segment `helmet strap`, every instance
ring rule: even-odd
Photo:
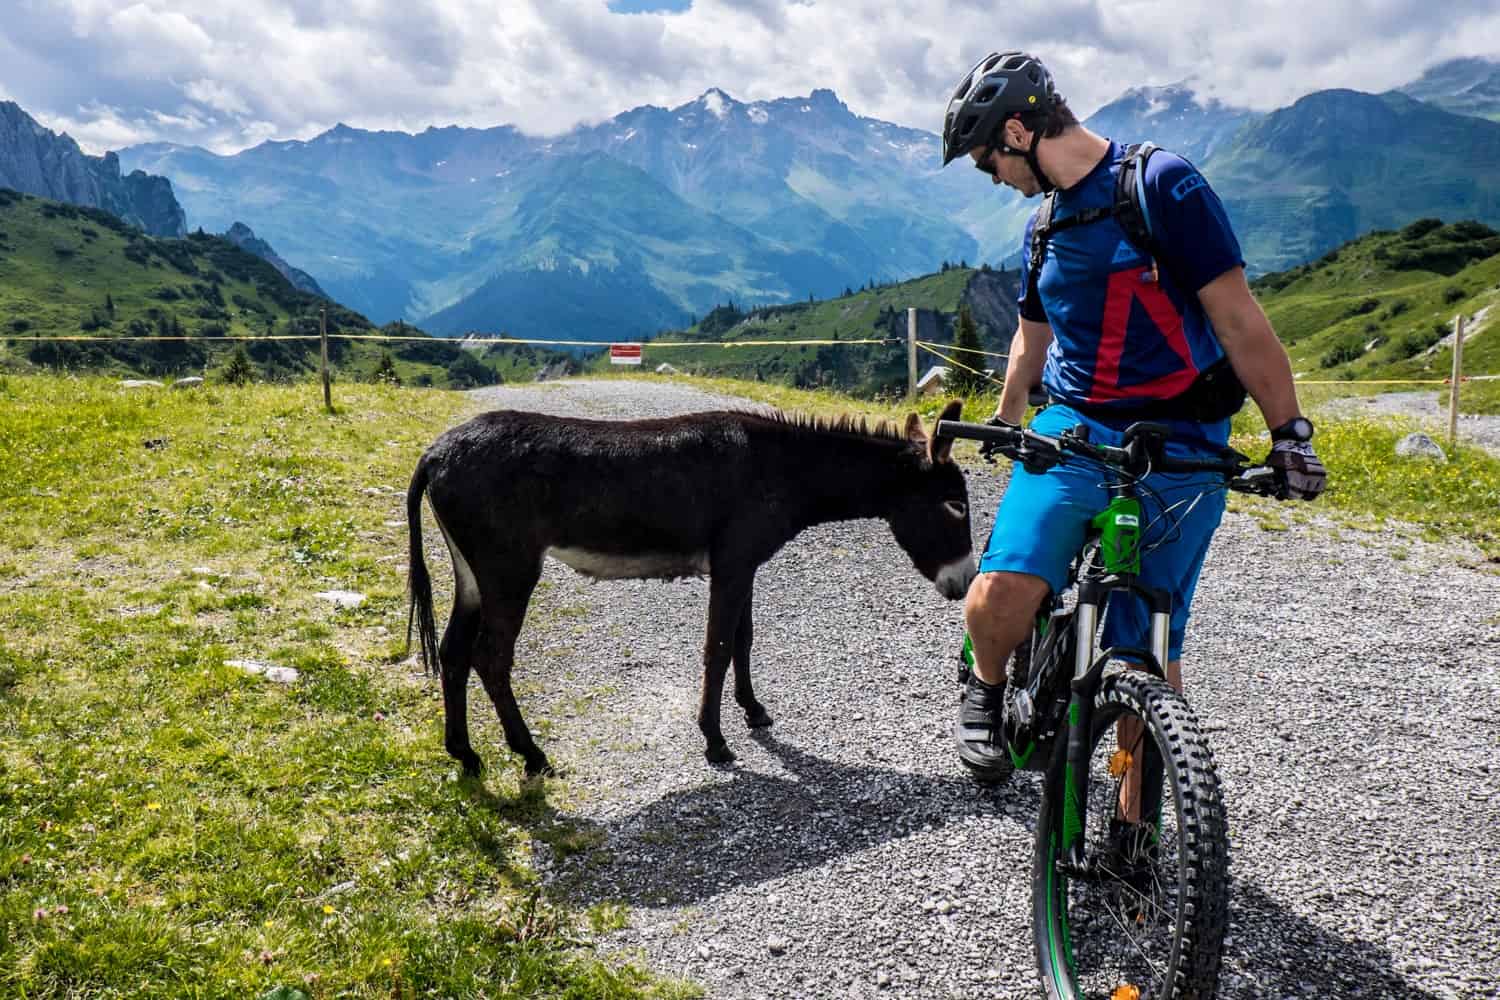
[[[1037,153],[1037,149],[1041,138],[1041,128],[1034,133],[1030,146],[1025,155],[1027,162],[1043,193],[1050,193],[1056,189],[1056,185],[1046,176],[1041,167]]]

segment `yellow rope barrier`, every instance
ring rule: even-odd
[[[328,333],[329,339],[369,341],[409,341],[462,346],[468,344],[526,344],[607,348],[612,343],[640,344],[643,348],[680,347],[724,347],[729,348],[775,346],[848,345],[890,344],[899,342],[891,339],[740,341],[680,341],[676,342],[559,340],[503,337],[463,337],[445,338],[416,335]],[[221,341],[267,342],[278,341],[318,341],[319,334],[281,335],[166,336],[138,335],[102,336],[96,335],[0,336],[6,342],[107,342],[138,341],[211,343]]]
[[[931,345],[922,345],[924,349],[951,365],[965,370],[977,375],[981,378],[998,386],[1003,385],[1003,380],[994,377],[985,372],[973,368],[954,359],[947,357],[939,351],[934,349]]]
[[[960,347],[953,345],[934,345],[927,342],[917,341],[917,346],[930,350],[935,346],[941,347],[946,350],[965,353],[977,354],[1004,360],[1008,360],[1008,355],[1000,353],[992,352],[976,349]]]

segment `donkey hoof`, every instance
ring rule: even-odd
[[[736,758],[735,754],[730,750],[726,742],[722,741],[716,744],[712,744],[707,747],[705,753],[706,759],[713,764],[728,764],[733,762]]]
[[[465,753],[453,755],[459,760],[463,776],[472,778],[481,776],[484,766],[482,760],[476,753],[471,750]]]
[[[527,779],[553,776],[557,773],[545,756],[534,759],[528,759],[525,764],[524,772]]]
[[[770,727],[774,721],[763,706],[756,706],[755,708],[746,712],[746,717],[747,725],[752,729],[757,729]]]

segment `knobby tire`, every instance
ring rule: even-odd
[[[1062,818],[1061,802],[1044,793],[1038,822],[1033,868],[1033,931],[1038,965],[1048,1000],[1093,1000],[1112,997],[1121,983],[1134,984],[1149,1000],[1206,1000],[1215,996],[1228,920],[1228,858],[1225,810],[1212,754],[1190,707],[1165,681],[1134,669],[1105,678],[1095,698],[1086,829],[1089,856],[1096,856],[1120,786],[1105,767],[1116,746],[1116,721],[1131,715],[1142,721],[1156,755],[1143,743],[1138,750],[1160,776],[1160,860],[1151,866],[1150,887],[1140,894],[1070,880],[1055,869]],[[1101,959],[1112,928],[1125,942],[1147,922],[1129,919],[1129,910],[1151,914],[1148,933],[1159,934],[1161,955],[1151,964],[1139,940],[1121,948],[1120,970],[1135,965],[1150,972],[1126,975]],[[1061,742],[1046,788],[1060,789],[1064,755]],[[1166,828],[1175,822],[1171,845]]]

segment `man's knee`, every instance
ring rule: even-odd
[[[1027,574],[1004,572],[983,572],[974,577],[966,597],[966,613],[986,618],[1015,616],[1029,618],[1034,615],[1050,588],[1044,579]]]

